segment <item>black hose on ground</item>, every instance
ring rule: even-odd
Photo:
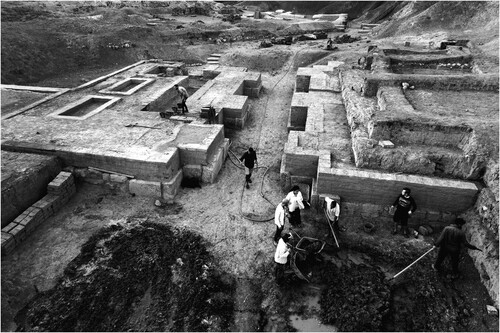
[[[251,221],[256,222],[265,222],[270,221],[274,219],[274,216],[269,218],[253,218],[243,214],[242,209],[242,205],[243,195],[245,188],[245,184],[247,183],[244,183],[242,187],[240,198],[239,213],[242,217]],[[263,176],[261,180],[259,192],[262,197],[269,203],[274,206],[274,205],[269,199],[264,196],[262,189],[264,180],[267,173],[269,169],[269,167],[258,167],[254,169],[266,169]],[[244,168],[241,164],[239,165],[235,163],[231,157],[231,155],[239,161],[239,160],[235,154],[230,150],[228,150],[230,154],[229,154],[231,162],[237,167],[240,169]]]
[[[245,187],[245,183],[243,185],[240,198],[239,212],[242,217],[251,221],[256,222],[265,222],[273,220],[274,216],[270,218],[257,219],[244,215],[242,211],[242,205],[243,195]],[[284,78],[288,74],[292,68],[296,58],[299,52],[309,47],[307,46],[298,50],[295,54],[290,62],[290,64],[285,73],[272,87],[270,90],[271,93],[275,88]],[[258,167],[254,169],[266,168],[266,169],[262,178],[259,192],[262,197],[269,203],[274,207],[278,205],[273,203],[263,194],[262,188],[264,180],[267,173],[270,167]],[[265,120],[265,116],[267,113],[269,99],[269,95],[268,95],[265,106],[265,110],[262,122]],[[231,162],[238,168],[243,169],[244,167],[235,163],[230,157]],[[228,150],[235,158],[239,161],[238,157],[230,150]],[[262,124],[261,122],[260,132],[262,131]],[[258,134],[260,140],[261,133]]]

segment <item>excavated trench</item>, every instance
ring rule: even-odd
[[[452,279],[447,271],[440,276],[430,269],[436,253],[427,256],[408,272],[395,280],[388,279],[426,251],[430,243],[401,242],[393,237],[377,237],[354,228],[341,236],[341,250],[329,243],[322,253],[311,257],[299,264],[299,269],[311,277],[309,284],[290,271],[286,284],[280,288],[274,284],[272,256],[261,265],[254,278],[240,278],[222,270],[217,260],[209,253],[204,239],[197,235],[161,224],[143,220],[132,219],[101,229],[82,246],[80,254],[67,266],[62,277],[54,288],[37,294],[16,316],[19,331],[304,331],[497,331],[498,320],[485,314],[484,301],[489,299],[469,256],[465,255],[461,258],[462,278]],[[276,71],[291,57],[292,53],[272,51],[267,58],[255,59],[242,53],[233,60],[228,57],[224,59],[227,64],[244,65],[254,70]],[[439,73],[452,70],[467,72],[468,68],[440,68],[440,63],[422,65],[416,64],[394,64],[393,71],[405,73]],[[415,144],[404,133],[415,130],[401,127],[396,130],[402,143]],[[325,52],[304,52],[303,58],[319,59]],[[219,37],[220,31],[209,35],[192,35],[189,39],[198,38],[205,39]],[[317,223],[317,219],[310,210],[304,218]],[[311,62],[301,58],[295,60],[294,67]],[[460,136],[469,130],[449,127]],[[190,93],[196,91],[200,82],[190,84]],[[455,149],[462,144],[460,139],[449,144]],[[254,35],[254,31],[242,35],[246,37]],[[268,32],[261,32],[256,38],[263,36]],[[449,137],[444,133],[435,133],[445,137]]]

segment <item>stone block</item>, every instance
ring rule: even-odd
[[[110,174],[108,173],[102,173],[102,178],[104,182],[109,182],[110,180]]]
[[[178,170],[177,174],[168,182],[162,182],[162,199],[170,200],[174,198],[178,192],[179,188],[181,185],[182,180],[183,176],[183,172],[182,170]]]
[[[494,316],[498,315],[498,310],[493,306],[489,305],[485,306],[487,307],[487,311],[488,315]]]
[[[222,167],[225,157],[224,152],[224,148],[221,146],[215,153],[213,158],[209,164],[210,165],[204,166],[202,168],[202,181],[206,183],[213,183],[215,180],[219,172]]]
[[[161,182],[148,181],[133,179],[129,181],[129,192],[138,196],[155,197],[161,197],[162,193],[161,188]]]
[[[119,183],[123,183],[127,182],[128,178],[126,176],[114,174],[110,174],[110,176],[109,180],[112,182]]]
[[[11,233],[9,232],[17,226],[17,223],[12,222],[6,225],[6,226],[2,228],[2,233]]]
[[[382,140],[377,144],[383,148],[394,148],[395,146],[391,141],[387,140]]]

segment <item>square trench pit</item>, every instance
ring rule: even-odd
[[[86,96],[75,102],[71,103],[49,115],[52,117],[61,119],[82,120],[90,117],[102,111],[118,102],[121,99],[118,97],[113,97],[101,96],[89,95],[91,96]]]
[[[131,95],[139,90],[155,81],[153,78],[128,78],[121,81],[105,89],[99,91],[99,93],[106,94]]]
[[[472,56],[465,54],[460,56],[458,55],[447,55],[446,50],[439,50],[423,52],[393,49],[383,49],[384,53],[390,58],[390,68],[393,73],[398,74],[440,75],[467,74],[472,73],[473,67],[473,60]]]
[[[182,63],[177,63],[174,62],[170,63],[166,63],[155,65],[144,70],[141,74],[147,76],[168,76],[185,75],[183,68],[184,64]]]

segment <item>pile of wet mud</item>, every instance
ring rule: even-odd
[[[50,290],[37,294],[16,317],[19,331],[228,331],[233,319],[235,281],[219,270],[212,256],[207,252],[205,243],[201,237],[189,232],[146,221],[135,225],[124,223],[107,226],[96,233],[82,246],[81,253],[69,263],[56,286]]]
[[[384,240],[378,242],[365,238],[363,242],[351,241],[344,243],[344,249],[336,253],[317,268],[319,276],[317,280],[326,285],[322,292],[320,301],[321,309],[320,320],[325,324],[333,325],[341,331],[469,331],[477,325],[477,319],[485,316],[484,312],[467,291],[462,287],[466,284],[479,283],[478,277],[468,273],[457,280],[452,278],[446,272],[440,274],[432,270],[431,265],[434,261],[437,251],[423,258],[409,270],[393,280],[391,272],[399,272],[409,265],[424,252],[422,244],[410,242],[396,245]],[[484,324],[481,330],[489,330],[489,324]],[[447,262],[446,271],[450,268]],[[465,261],[461,266],[466,267]]]
[[[382,319],[389,309],[390,290],[389,285],[384,279],[384,274],[378,269],[371,268],[367,266],[347,266],[343,265],[340,269],[335,266],[329,266],[322,272],[324,280],[327,281],[327,286],[323,291],[320,301],[321,309],[321,318],[324,323],[335,325],[341,331],[379,331],[382,326]]]

